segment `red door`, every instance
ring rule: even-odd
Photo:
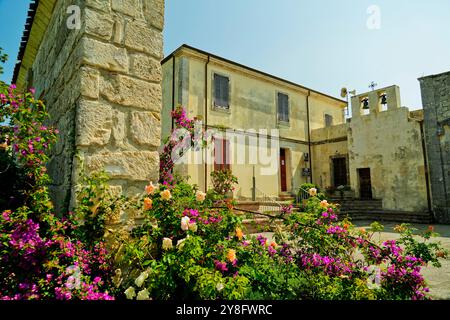
[[[285,149],[280,149],[280,167],[281,185],[281,190],[282,192],[286,192],[287,190],[286,171],[286,154]]]

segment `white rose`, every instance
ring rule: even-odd
[[[172,239],[168,238],[164,238],[163,241],[162,246],[163,250],[169,250],[173,248]]]
[[[196,223],[190,223],[189,226],[189,230],[193,231],[191,232],[196,232],[198,228]]]
[[[135,296],[136,298],[136,295],[134,287],[130,287],[124,292],[127,298],[127,299],[132,300]]]
[[[217,291],[222,291],[224,289],[224,285],[222,283],[218,283],[216,286]]]
[[[150,300],[149,293],[147,289],[145,289],[138,292],[137,299],[138,300]]]
[[[308,191],[309,195],[312,196],[316,196],[317,194],[317,189],[315,188],[310,188]]]
[[[178,240],[177,244],[177,248],[180,250],[182,250],[184,246],[186,238],[184,239]]]
[[[186,216],[181,219],[181,229],[185,231],[189,230],[189,228],[190,218]]]
[[[138,287],[142,287],[142,286],[147,278],[148,278],[149,275],[147,271],[143,272],[142,272],[138,278],[136,278],[135,283]]]
[[[200,202],[203,202],[204,201],[206,197],[206,193],[199,191],[197,191],[196,194],[196,200]]]

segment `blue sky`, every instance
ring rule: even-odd
[[[360,93],[368,90],[369,82],[374,81],[381,87],[397,84],[401,87],[402,104],[414,109],[421,107],[420,88],[417,78],[426,75],[450,71],[450,1],[446,0],[242,0],[166,0],[165,55],[169,54],[179,46],[185,43],[241,63],[335,96],[339,96],[340,88],[345,86]],[[0,0],[0,45],[10,54],[11,60],[2,79],[10,80],[22,32],[29,0]],[[370,30],[367,26],[368,15],[367,10],[370,5],[377,5],[381,12],[380,29]]]

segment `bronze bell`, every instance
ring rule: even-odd
[[[362,101],[363,107],[362,105],[362,109],[366,110],[369,109],[369,100],[368,98],[364,98]]]
[[[384,94],[380,96],[381,100],[381,104],[383,105],[386,105],[387,103],[387,96],[388,95]]]

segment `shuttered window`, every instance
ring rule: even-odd
[[[333,119],[332,115],[326,114],[325,115],[325,127],[331,127],[333,124]]]
[[[217,171],[221,171],[230,170],[231,168],[230,163],[231,165],[230,156],[230,144],[229,140],[216,138],[214,142],[214,170]]]
[[[214,74],[214,106],[222,108],[229,109],[230,106],[229,101],[229,78],[225,76]]]
[[[277,95],[278,101],[278,121],[285,122],[289,122],[289,99],[288,95],[282,93],[278,93],[278,97]]]

